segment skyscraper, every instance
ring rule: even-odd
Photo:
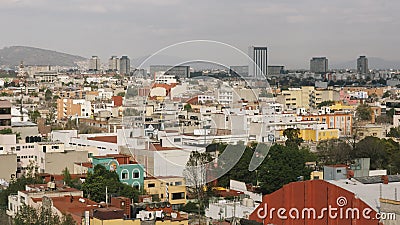
[[[251,60],[249,64],[249,76],[253,76],[254,78],[258,78],[258,79],[266,77],[268,68],[267,63],[268,58],[267,53],[268,53],[267,48],[266,46],[250,46],[249,49],[249,56]]]
[[[360,56],[357,60],[357,72],[360,74],[367,74],[369,72],[368,65],[368,58],[365,56]]]
[[[129,75],[130,73],[130,58],[129,60],[128,56],[122,56],[120,59],[120,74],[125,75]]]
[[[325,57],[313,57],[310,61],[310,71],[316,73],[324,73],[328,72],[328,59]]]
[[[91,60],[90,58],[89,61],[89,71],[100,71],[101,61],[100,63],[100,58],[97,56],[92,56]]]
[[[111,58],[109,60],[109,71],[119,71],[120,69],[120,59],[116,56],[111,56]]]

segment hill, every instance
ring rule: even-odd
[[[42,49],[38,48],[23,46],[13,46],[9,47],[5,47],[2,49],[0,49],[0,65],[5,66],[10,66],[8,67],[19,65],[22,60],[25,65],[46,65],[71,66],[75,66],[77,62],[86,60],[84,57],[63,53],[55,51]]]

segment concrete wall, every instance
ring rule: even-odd
[[[45,156],[45,173],[56,174],[61,174],[63,170],[67,167],[70,172],[74,171],[74,162],[87,162],[88,160],[88,152],[86,151],[67,151],[63,152],[58,152],[46,153]]]
[[[3,179],[7,181],[8,183],[11,179],[13,174],[14,175],[15,175],[17,170],[17,155],[15,154],[3,154],[5,155],[0,155],[0,171],[1,171],[0,175],[0,179]]]

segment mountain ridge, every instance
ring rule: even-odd
[[[61,52],[34,47],[17,45],[18,46],[10,46],[0,49],[0,65],[7,66],[15,66],[19,65],[22,60],[25,65],[40,65],[63,66],[76,66],[76,62],[87,60],[84,57]]]

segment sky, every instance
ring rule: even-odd
[[[114,55],[127,55],[133,59],[152,54],[163,48],[183,41],[198,40],[212,40],[228,44],[246,53],[249,45],[264,45],[269,47],[269,64],[285,65],[289,68],[308,68],[310,58],[314,56],[326,56],[332,64],[356,59],[360,55],[364,55],[383,58],[389,60],[398,60],[400,28],[400,1],[396,0],[241,0],[204,0],[200,1],[186,0],[0,0],[0,25],[1,29],[0,48],[7,46],[20,45],[49,49],[89,57],[95,54],[104,59]],[[230,50],[218,52],[211,47],[203,48],[204,43],[200,43],[195,49],[172,52],[180,56],[193,54],[196,50],[203,51],[212,56],[222,58],[232,65],[241,64],[243,60],[231,55]]]

